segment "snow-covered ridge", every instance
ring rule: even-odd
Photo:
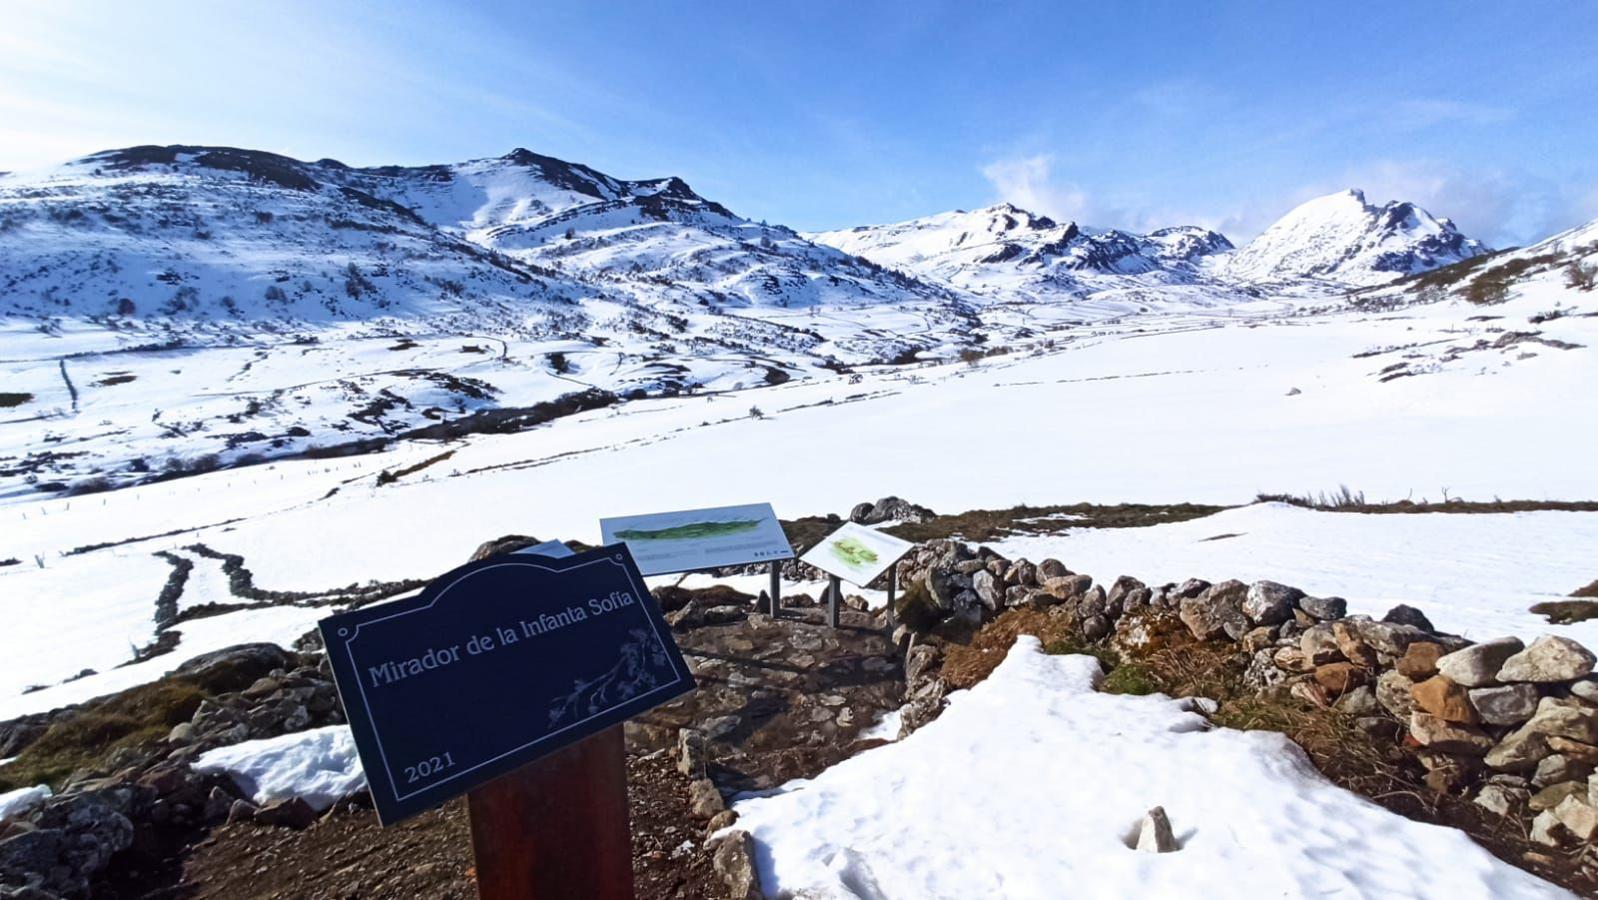
[[[1379,207],[1368,203],[1361,191],[1352,189],[1308,201],[1292,210],[1228,259],[1227,274],[1247,281],[1268,282],[1310,277],[1357,285],[1377,284],[1459,262],[1489,252],[1483,244],[1462,234],[1449,219],[1436,217],[1412,203],[1395,200]]]

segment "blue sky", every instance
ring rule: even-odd
[[[106,148],[141,143],[229,144],[357,164],[427,163],[501,154],[520,145],[634,179],[675,173],[740,213],[809,230],[890,221],[1006,200],[1088,224],[1142,229],[1195,222],[1244,240],[1301,200],[1349,186],[1363,187],[1371,200],[1412,199],[1495,245],[1527,242],[1598,215],[1598,2],[1310,3],[1141,2],[1053,3],[508,3],[90,2],[11,0],[0,36],[0,169],[27,169]]]

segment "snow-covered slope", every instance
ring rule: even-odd
[[[1230,257],[1225,268],[1229,276],[1250,282],[1279,282],[1308,277],[1352,285],[1377,284],[1456,263],[1488,252],[1480,242],[1462,235],[1450,220],[1437,218],[1412,203],[1395,201],[1379,207],[1369,204],[1360,190],[1348,190],[1311,200],[1299,205]]]
[[[1062,223],[1006,203],[973,211],[956,211],[889,225],[860,227],[811,235],[815,240],[885,265],[981,294],[1022,290],[1052,292],[1064,299],[1111,287],[1190,283],[1199,279],[1206,258],[1233,248],[1222,234],[1195,227],[1167,228],[1143,235],[1122,231],[1084,228],[1075,223]]]

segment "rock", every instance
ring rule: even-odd
[[[1316,667],[1313,676],[1316,682],[1334,698],[1340,696],[1365,683],[1369,677],[1367,672],[1347,662],[1335,662]]]
[[[1322,624],[1311,627],[1300,636],[1300,649],[1305,658],[1313,665],[1317,666],[1346,659],[1339,647],[1331,624]]]
[[[1131,576],[1123,575],[1115,580],[1107,594],[1107,602],[1113,608],[1119,608],[1123,610],[1128,608],[1128,598],[1148,589],[1143,582]]]
[[[726,809],[725,801],[712,780],[708,778],[698,778],[690,782],[688,794],[692,814],[697,818],[708,819]]]
[[[1072,575],[1064,577],[1050,578],[1043,582],[1044,591],[1050,595],[1062,601],[1067,601],[1075,599],[1086,594],[1092,585],[1092,577],[1087,575]]]
[[[1543,788],[1531,796],[1528,803],[1528,808],[1533,811],[1540,811],[1554,808],[1568,796],[1577,795],[1585,796],[1587,786],[1585,782],[1572,780],[1553,784]]]
[[[728,827],[736,823],[738,815],[734,810],[724,809],[712,816],[706,827],[707,835]]]
[[[317,820],[317,812],[303,798],[295,797],[266,803],[254,812],[253,821],[259,824],[284,827],[300,830],[308,827]]]
[[[1059,560],[1052,558],[1046,558],[1037,564],[1035,572],[1038,584],[1044,585],[1051,579],[1068,577],[1073,574]]]
[[[1531,795],[1527,789],[1489,783],[1484,785],[1473,801],[1477,804],[1500,816],[1518,816],[1525,807]]]
[[[1370,717],[1380,713],[1381,709],[1373,688],[1367,684],[1350,690],[1334,702],[1334,708],[1346,715],[1357,717]]]
[[[678,731],[677,764],[678,771],[691,778],[701,777],[706,771],[708,760],[708,742],[705,733],[697,729],[683,728]]]
[[[1323,708],[1330,706],[1330,699],[1325,688],[1312,680],[1299,680],[1291,683],[1289,687],[1289,695],[1309,705]]]
[[[1023,558],[1015,561],[1008,567],[1004,576],[1005,585],[1027,587],[1034,586],[1038,583],[1037,572],[1037,567]]]
[[[1345,619],[1357,632],[1361,641],[1385,658],[1383,662],[1389,662],[1402,656],[1411,644],[1431,637],[1420,629],[1408,625],[1374,621],[1364,616],[1352,616]]]
[[[1149,810],[1141,823],[1136,847],[1138,851],[1161,853],[1172,852],[1179,849],[1167,815],[1163,808],[1158,806]]]
[[[1110,633],[1111,625],[1108,617],[1102,614],[1089,615],[1081,624],[1081,632],[1084,640],[1091,642],[1100,640]]]
[[[1275,625],[1291,620],[1296,601],[1304,595],[1301,590],[1263,579],[1249,586],[1242,604],[1242,611],[1254,625]]]
[[[996,611],[1003,608],[1005,603],[1004,589],[1001,580],[988,571],[984,570],[973,574],[973,590],[981,601],[988,609]]]
[[[1559,848],[1567,846],[1574,841],[1574,837],[1551,810],[1545,810],[1537,815],[1533,820],[1529,836],[1532,841],[1547,846]]]
[[[1416,709],[1410,716],[1410,734],[1422,745],[1441,752],[1481,756],[1494,748],[1494,741],[1488,734],[1474,726],[1454,723]]]
[[[1467,687],[1478,687],[1498,684],[1497,675],[1505,661],[1523,649],[1525,645],[1516,637],[1507,637],[1472,645],[1444,655],[1437,660],[1437,671],[1457,684]]]
[[[1394,669],[1383,672],[1376,681],[1375,692],[1377,701],[1387,712],[1395,717],[1406,721],[1415,707],[1412,691],[1415,683]]]
[[[1598,743],[1598,709],[1587,705],[1580,700],[1545,697],[1539,701],[1536,711],[1523,727],[1545,735],[1566,737],[1585,743]]]
[[[1242,676],[1242,683],[1245,688],[1258,693],[1286,681],[1287,674],[1276,665],[1273,651],[1269,648],[1263,648],[1254,652]]]
[[[1589,675],[1593,670],[1595,659],[1594,654],[1578,643],[1568,638],[1551,635],[1545,635],[1535,640],[1530,646],[1506,659],[1497,672],[1498,680],[1504,682],[1524,682],[1549,683],[1575,680]]]
[[[922,683],[927,675],[934,671],[941,657],[941,653],[937,647],[929,644],[917,644],[907,655],[905,659],[906,685],[912,691]]]
[[[1299,598],[1297,602],[1298,607],[1314,619],[1323,622],[1344,618],[1347,614],[1347,605],[1345,599],[1338,597],[1320,598],[1305,596]]]
[[[1430,632],[1436,630],[1428,618],[1419,609],[1403,604],[1391,608],[1382,619],[1383,623],[1403,625]]]
[[[92,879],[107,866],[115,854],[131,846],[136,832],[126,813],[128,809],[120,790],[114,790],[57,795],[0,833],[0,886],[32,885],[47,896],[87,896]]]
[[[1083,617],[1101,616],[1107,613],[1107,600],[1105,592],[1102,586],[1094,585],[1083,593],[1077,603],[1077,613]]]
[[[1569,690],[1572,695],[1592,703],[1598,704],[1598,678],[1587,677],[1576,681],[1569,685]]]
[[[253,821],[256,808],[254,804],[244,799],[237,799],[231,803],[227,813],[226,822],[230,824]]]
[[[1404,727],[1401,724],[1384,715],[1356,717],[1355,725],[1363,732],[1374,737],[1386,740],[1397,740]]]
[[[1379,655],[1375,648],[1368,645],[1363,638],[1355,620],[1347,618],[1331,623],[1331,632],[1341,654],[1349,661],[1364,668],[1373,669],[1379,665]]]
[[[1298,674],[1305,674],[1313,671],[1314,666],[1299,647],[1295,646],[1276,648],[1273,654],[1273,660],[1276,666],[1287,672]]]
[[[873,525],[890,522],[923,523],[936,517],[936,513],[930,509],[910,502],[895,496],[888,496],[871,503],[856,504],[851,510],[850,521],[859,524]]]
[[[1481,721],[1491,725],[1504,726],[1518,725],[1530,719],[1537,709],[1539,697],[1536,687],[1529,684],[1517,684],[1491,687],[1473,688],[1468,691],[1469,702],[1478,714]]]
[[[1591,761],[1583,761],[1562,753],[1555,753],[1540,761],[1533,776],[1533,783],[1544,786],[1570,781],[1585,782],[1595,768]]]
[[[1250,654],[1254,654],[1274,644],[1276,637],[1276,627],[1263,625],[1252,629],[1244,635],[1240,643],[1244,651]]]
[[[1550,749],[1557,753],[1569,757],[1578,762],[1590,765],[1598,764],[1598,745],[1573,740],[1569,738],[1555,735],[1546,737]]]
[[[1598,809],[1588,803],[1584,791],[1566,797],[1551,810],[1558,821],[1568,829],[1577,840],[1590,843],[1598,833]]]
[[[717,842],[712,859],[714,869],[728,890],[728,896],[734,900],[762,900],[763,895],[759,880],[753,865],[754,847],[752,838],[746,831],[733,830]]]
[[[1427,713],[1453,723],[1473,724],[1479,721],[1476,711],[1471,704],[1466,689],[1439,675],[1415,684],[1412,693],[1416,706]]]
[[[1400,673],[1413,680],[1423,680],[1437,674],[1437,662],[1444,653],[1443,647],[1438,643],[1427,641],[1412,643],[1395,663],[1394,668]]]
[[[272,643],[252,643],[232,646],[191,658],[177,667],[171,674],[190,676],[201,681],[221,679],[238,687],[221,689],[240,690],[276,669],[291,669],[294,665],[289,652]]]
[[[1241,608],[1247,593],[1247,588],[1242,582],[1231,580],[1210,587],[1197,597],[1185,598],[1180,602],[1179,615],[1192,634],[1200,640],[1213,640],[1224,636],[1236,640],[1241,638],[1251,626]]]
[[[1540,761],[1553,753],[1545,736],[1523,726],[1502,739],[1484,758],[1487,765],[1497,770],[1515,772],[1532,772]]]

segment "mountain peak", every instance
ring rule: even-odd
[[[1227,268],[1231,274],[1251,280],[1282,280],[1307,276],[1355,284],[1377,284],[1470,258],[1487,251],[1485,246],[1461,233],[1449,219],[1436,217],[1410,201],[1393,201],[1381,206],[1370,205],[1362,189],[1352,188],[1306,201],[1290,211],[1233,256]]]

